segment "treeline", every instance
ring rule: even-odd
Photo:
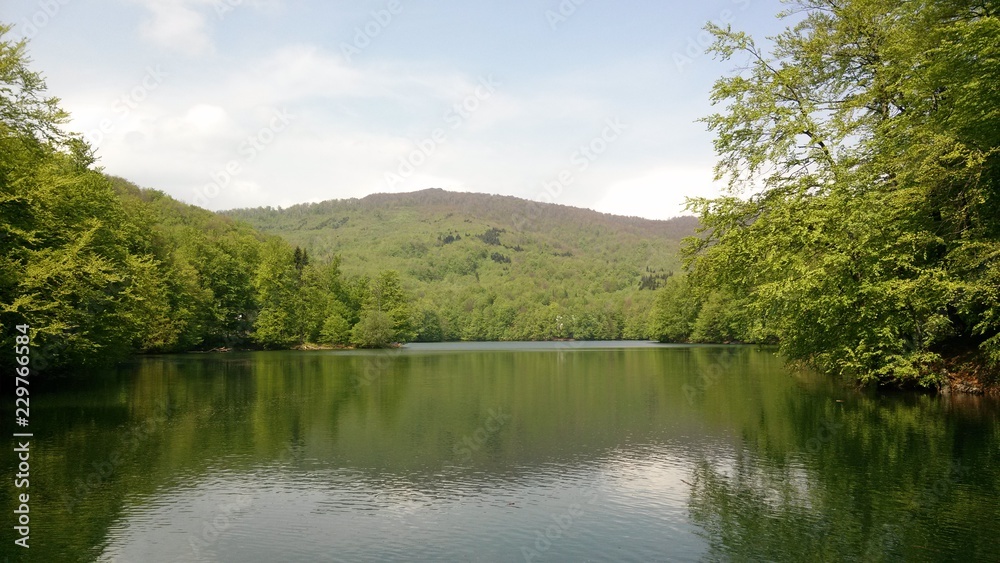
[[[705,230],[687,245],[688,277],[671,280],[659,297],[654,318],[655,333],[663,340],[778,341],[785,356],[861,381],[936,387],[958,377],[974,386],[995,383],[1000,354],[1000,18],[996,3],[975,1],[799,0],[789,11],[802,19],[777,37],[770,55],[745,33],[709,26],[717,41],[711,50],[720,57],[748,63],[740,74],[717,81],[711,99],[726,108],[704,120],[717,136],[718,176],[730,182],[725,197],[692,201]]]
[[[89,365],[116,359],[131,352],[166,352],[233,347],[283,347],[310,341],[378,347],[414,336],[408,301],[394,272],[344,278],[335,259],[316,264],[302,251],[273,236],[265,236],[245,224],[176,201],[159,192],[139,189],[121,178],[109,178],[95,168],[91,149],[78,137],[60,129],[67,119],[56,98],[46,97],[44,80],[26,67],[25,43],[6,40],[10,26],[0,26],[0,328],[3,349],[12,349],[15,325],[30,325],[34,368]]]
[[[577,307],[565,306],[551,300],[548,304],[530,303],[515,299],[499,298],[494,294],[485,293],[477,299],[470,299],[452,306],[440,306],[424,302],[417,311],[417,341],[516,341],[579,340],[639,340],[649,338],[647,320],[648,308],[639,307],[630,302],[620,303],[610,301]]]
[[[680,274],[669,278],[662,289],[657,292],[656,300],[649,316],[649,329],[650,338],[665,342],[726,343],[746,343],[775,344],[774,336],[765,336],[754,332],[752,328],[758,324],[758,319],[745,306],[745,301],[714,286],[700,287],[692,283],[688,275]]]

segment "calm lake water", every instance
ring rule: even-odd
[[[1000,554],[1000,407],[992,400],[967,396],[877,395],[847,389],[830,379],[790,370],[770,352],[749,347],[696,347],[610,343],[410,345],[400,351],[197,354],[141,358],[110,372],[32,390],[31,524],[30,557],[11,543],[14,484],[5,478],[8,522],[2,554],[15,561],[164,561],[666,561],[997,561]],[[17,473],[8,449],[4,475]]]

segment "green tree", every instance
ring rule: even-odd
[[[693,283],[704,290],[718,288],[731,295],[746,296],[747,330],[757,340],[776,336],[785,355],[862,380],[937,385],[942,383],[942,367],[970,353],[1000,361],[1000,311],[996,289],[1000,276],[1000,238],[998,136],[1000,125],[1000,24],[994,4],[970,1],[893,2],[888,0],[798,0],[792,11],[801,15],[800,21],[776,37],[770,55],[746,34],[709,25],[717,40],[711,50],[722,58],[748,61],[744,71],[716,82],[711,99],[726,108],[704,120],[716,135],[717,175],[728,180],[729,193],[722,198],[692,200],[704,226],[703,236],[689,241],[688,252]]]
[[[344,345],[350,342],[351,334],[351,328],[347,321],[341,313],[337,312],[332,312],[325,320],[321,329],[319,342],[330,344]]]
[[[690,340],[694,342],[730,342],[742,340],[741,320],[738,313],[737,301],[720,291],[710,293],[701,303],[690,334]]]
[[[374,312],[385,313],[390,322],[391,332],[390,341],[404,342],[412,340],[415,336],[414,320],[409,298],[402,286],[398,272],[390,270],[381,273],[369,282],[363,302],[360,324],[366,313]],[[369,320],[375,317],[369,314]]]
[[[5,345],[11,345],[10,325],[31,324],[35,368],[102,363],[135,351],[158,352],[241,346],[283,347],[323,338],[340,343],[348,341],[350,325],[358,320],[366,298],[371,309],[389,316],[393,339],[407,339],[412,331],[408,302],[397,277],[387,274],[351,285],[341,282],[339,259],[316,264],[304,248],[294,247],[276,237],[266,237],[239,221],[179,202],[158,191],[139,188],[125,179],[109,177],[91,167],[94,161],[90,149],[79,137],[62,132],[67,115],[58,108],[58,99],[45,96],[44,80],[26,67],[25,43],[6,40],[11,27],[0,25],[0,338]],[[368,315],[366,342],[380,340],[380,315]]]
[[[92,163],[89,150],[78,138],[63,132],[61,128],[67,117],[55,98],[46,96],[43,78],[28,68],[24,41],[15,43],[7,39],[11,26],[0,25],[0,333],[4,346],[10,344],[12,325],[26,323],[32,327],[32,339],[37,355],[36,367],[89,364],[116,358],[130,350],[134,335],[150,325],[155,312],[137,307],[134,301],[155,288],[147,286],[141,290],[134,285],[144,277],[150,263],[134,254],[129,241],[138,234],[104,175],[86,168]]]
[[[264,247],[262,257],[253,282],[255,287],[260,308],[255,321],[253,337],[260,344],[267,347],[284,347],[295,343],[299,336],[298,323],[299,304],[296,291],[296,273],[293,257],[293,251],[285,244],[277,240],[272,240]]]
[[[417,330],[416,340],[422,342],[441,342],[444,338],[444,332],[440,315],[434,310],[429,308],[425,308],[418,314],[419,323]]]
[[[385,312],[377,310],[368,310],[362,313],[360,320],[351,330],[351,342],[360,348],[386,348],[395,341],[396,334],[391,316]]]
[[[677,275],[667,280],[662,288],[658,290],[656,300],[653,308],[650,312],[650,332],[653,338],[663,342],[685,342],[689,340],[693,331],[700,309],[700,303],[685,275]]]

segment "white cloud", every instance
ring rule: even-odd
[[[273,16],[284,11],[284,4],[282,0],[128,0],[143,7],[149,13],[139,27],[144,39],[160,47],[189,56],[196,56],[214,52],[215,48],[210,33],[210,20],[222,20],[234,11],[248,7],[267,15]]]
[[[684,205],[686,197],[707,197],[718,195],[722,185],[713,181],[712,165],[697,166],[685,165],[666,165],[648,170],[639,175],[616,182],[608,187],[603,198],[594,205],[595,209],[602,212],[630,216],[637,216],[656,219],[666,219],[685,214]]]
[[[134,0],[150,12],[141,25],[140,30],[145,39],[158,46],[192,56],[208,53],[214,50],[207,27],[206,9],[212,4],[203,0]]]
[[[197,104],[189,109],[181,118],[178,124],[180,128],[198,135],[215,135],[225,130],[229,121],[228,115],[225,109],[218,106],[206,104]]]

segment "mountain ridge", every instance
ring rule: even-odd
[[[520,213],[513,216],[515,225],[520,218],[523,223],[528,223],[547,213],[554,213],[564,216],[583,216],[603,224],[614,224],[620,228],[626,226],[636,228],[646,234],[668,236],[672,238],[693,234],[699,223],[695,216],[683,215],[667,219],[654,219],[601,212],[596,210],[551,202],[540,202],[515,196],[477,192],[459,192],[435,188],[427,188],[422,190],[395,193],[381,192],[370,194],[360,198],[342,198],[325,200],[318,202],[305,202],[286,207],[263,206],[222,210],[218,214],[230,216],[241,216],[256,210],[269,210],[281,213],[315,213],[325,207],[335,205],[364,207],[368,206],[399,207],[407,205],[438,206],[488,202],[500,202],[503,208],[520,207]],[[500,216],[489,217],[500,222],[508,219]],[[660,227],[659,233],[655,227]]]

